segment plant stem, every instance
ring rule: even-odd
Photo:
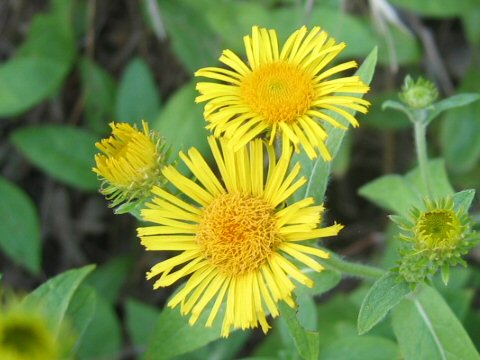
[[[370,278],[377,279],[385,274],[385,270],[375,267],[351,262],[343,260],[339,256],[332,255],[332,257],[321,261],[326,266],[334,269],[346,274],[362,278]]]
[[[421,176],[425,187],[427,191],[427,195],[431,198],[432,194],[430,183],[428,167],[428,160],[426,144],[426,129],[427,125],[419,121],[415,121],[414,123],[415,143],[417,155],[418,163],[420,170]]]

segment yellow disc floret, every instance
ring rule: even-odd
[[[256,270],[265,262],[269,255],[277,249],[280,242],[274,208],[263,199],[246,194],[234,194],[223,194],[212,202],[204,211],[197,234],[197,240],[205,256],[226,275],[241,275],[248,271]]]
[[[453,209],[434,209],[422,213],[416,224],[415,229],[416,237],[419,247],[428,249],[432,251],[437,251],[448,250],[456,247],[457,243],[460,241],[464,229],[459,218]]]
[[[310,107],[315,95],[314,84],[311,77],[304,71],[300,68],[287,62],[281,61],[274,63],[265,65],[256,71],[251,73],[245,78],[240,87],[241,93],[244,100],[250,107],[252,111],[263,117],[265,121],[271,124],[282,122],[290,123],[303,115]]]

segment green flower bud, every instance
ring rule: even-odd
[[[403,84],[402,91],[399,95],[400,99],[409,107],[412,109],[423,109],[431,106],[438,97],[439,94],[437,89],[433,82],[427,80],[419,77],[416,82],[407,74]]]
[[[392,217],[401,230],[399,237],[403,242],[403,246],[400,252],[401,258],[395,271],[408,282],[418,283],[428,279],[441,268],[444,282],[448,282],[449,268],[458,264],[467,265],[462,258],[475,244],[478,240],[477,234],[472,230],[470,217],[465,209],[455,210],[453,199],[449,197],[438,201],[425,200],[425,210],[413,208],[409,219],[396,216]]]

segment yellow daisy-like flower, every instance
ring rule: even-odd
[[[15,309],[17,310],[0,311],[0,359],[5,360],[55,360],[60,358],[60,349],[56,343],[54,334],[50,330],[47,325],[45,319],[37,314]]]
[[[209,142],[223,182],[217,178],[200,153],[194,147],[186,154],[180,152],[180,157],[199,181],[192,181],[170,166],[164,167],[163,174],[178,189],[198,205],[193,205],[159,187],[153,187],[154,199],[142,212],[143,219],[158,225],[139,228],[138,233],[144,246],[149,250],[181,251],[181,253],[155,265],[147,275],[148,279],[160,276],[153,288],[165,287],[191,274],[184,287],[167,303],[171,308],[181,304],[181,311],[184,315],[191,314],[190,323],[194,324],[205,310],[208,305],[212,305],[206,324],[211,326],[225,300],[226,305],[222,328],[222,336],[227,336],[232,328],[253,328],[260,325],[265,333],[269,328],[266,318],[269,312],[274,317],[279,314],[277,303],[282,300],[293,307],[292,291],[296,287],[292,279],[309,287],[313,286],[313,281],[300,270],[295,263],[301,263],[319,272],[324,268],[312,256],[328,258],[330,254],[301,241],[336,235],[343,226],[338,224],[324,228],[319,228],[323,206],[313,206],[314,200],[310,197],[285,207],[285,201],[306,182],[305,178],[296,179],[301,167],[297,164],[288,172],[293,149],[287,144],[277,162],[273,146],[267,146],[269,168],[264,176],[264,145],[261,139],[254,140],[247,146],[235,151],[222,139],[219,146],[214,137],[209,137]]]
[[[292,142],[297,150],[300,143],[309,157],[313,160],[320,153],[325,160],[330,161],[332,157],[325,144],[328,133],[318,120],[327,122],[337,127],[347,129],[344,125],[335,120],[332,114],[339,114],[355,127],[359,125],[348,109],[365,113],[370,102],[350,95],[353,93],[364,94],[370,89],[356,76],[342,77],[331,79],[334,75],[357,66],[356,61],[349,61],[325,70],[326,66],[346,47],[344,43],[337,43],[317,26],[310,31],[303,27],[292,34],[280,51],[276,31],[254,26],[252,30],[252,36],[244,36],[248,64],[244,63],[236,54],[229,50],[225,50],[219,60],[231,69],[209,67],[198,70],[195,75],[221,81],[219,82],[201,82],[196,85],[201,95],[196,98],[196,102],[207,102],[204,114],[209,124],[207,128],[214,131],[216,137],[223,135],[231,141],[236,151],[262,132],[269,131],[270,144],[280,131],[284,142]]]
[[[148,122],[142,121],[143,131],[139,131],[136,127],[126,123],[111,123],[112,135],[100,142],[96,143],[96,147],[104,153],[95,155],[96,167],[92,170],[101,177],[104,181],[101,191],[109,200],[114,200],[111,206],[116,206],[122,202],[127,201],[145,196],[153,185],[162,181],[161,170],[165,160],[164,144],[156,133],[149,130]]]

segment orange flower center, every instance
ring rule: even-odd
[[[276,63],[267,64],[260,68],[255,70],[244,79],[240,87],[241,95],[252,111],[264,118],[264,120],[271,124],[282,122],[290,122],[294,121],[305,113],[310,107],[315,94],[312,78],[302,70],[295,66],[286,62],[274,62]]]
[[[218,197],[208,206],[204,210],[197,234],[197,240],[205,256],[225,274],[236,276],[259,268],[276,249],[281,241],[278,232],[274,209],[271,205],[261,198],[247,194],[227,193]]]

